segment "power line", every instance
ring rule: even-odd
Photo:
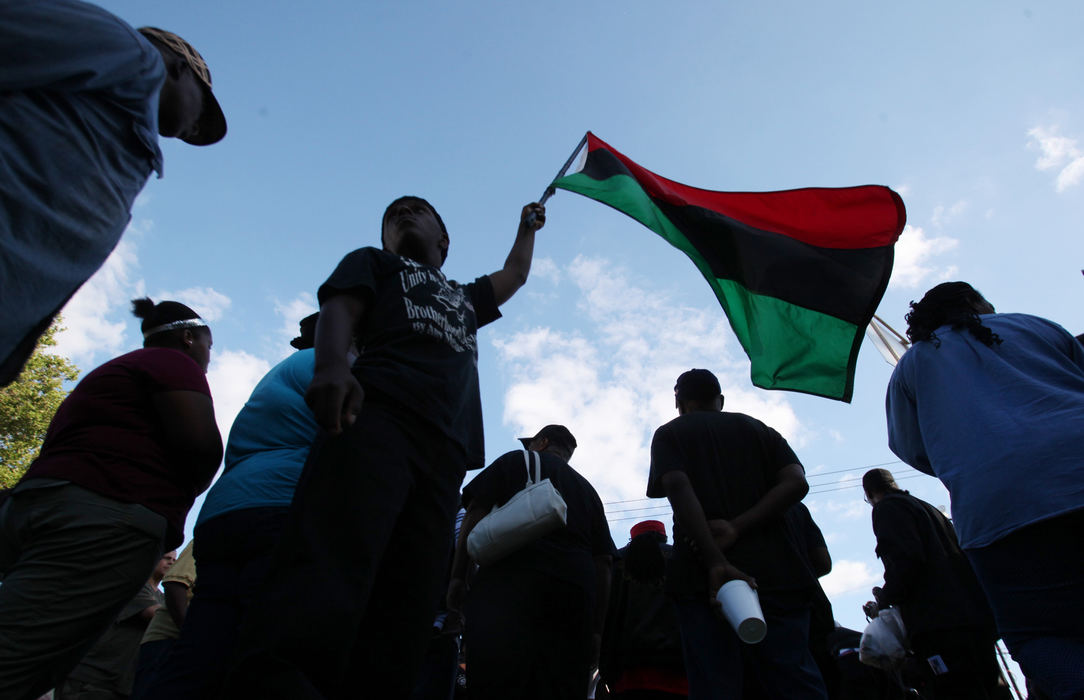
[[[819,477],[836,474],[876,468],[897,464],[903,464],[902,460],[895,460],[890,462],[846,468],[825,472],[820,472],[808,475],[807,479],[815,479]],[[653,498],[639,498],[637,499],[632,499],[604,502],[604,506],[643,502],[657,500]],[[816,484],[810,484],[811,492],[813,488],[854,480],[860,480],[860,476],[853,479],[846,479],[834,482],[827,482]],[[909,478],[916,475],[908,475],[900,479]]]
[[[823,489],[815,491],[811,489],[806,496],[836,491],[854,489],[857,485],[849,485],[835,488]],[[909,475],[897,478],[896,482],[903,480],[912,479],[927,475],[919,473],[917,474]]]
[[[668,503],[662,503],[658,505],[635,508],[606,511],[607,521],[611,523],[621,522],[629,520],[648,519],[654,516],[671,516],[672,511]],[[843,490],[855,489],[855,485],[816,490],[811,490],[806,496]],[[619,518],[611,518],[610,515],[618,513],[633,512],[639,511],[654,511],[652,512],[643,512],[637,515],[627,516]],[[899,477],[896,481],[918,478],[925,475],[921,473],[917,473]],[[635,499],[630,501],[614,502],[618,503],[627,503],[639,500],[659,500],[657,499]]]

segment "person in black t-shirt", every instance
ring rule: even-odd
[[[567,525],[497,561],[481,566],[473,579],[464,612],[467,659],[467,687],[471,700],[507,699],[528,700],[581,700],[586,697],[590,671],[597,664],[606,612],[614,547],[601,501],[591,484],[567,464],[577,443],[565,426],[548,425],[532,438],[520,438],[527,449],[541,453],[541,478],[549,479],[567,503]],[[523,451],[513,451],[497,459],[463,489],[463,503],[467,511],[461,531],[448,592],[448,608],[458,610],[463,604],[469,560],[465,542],[474,526],[497,505],[502,505],[526,485],[527,473]]]
[[[442,592],[459,488],[466,470],[484,465],[482,423],[477,370],[477,329],[501,316],[498,309],[528,278],[536,232],[545,223],[545,207],[532,203],[523,208],[516,237],[502,269],[464,285],[446,279],[441,271],[450,243],[445,224],[431,205],[419,197],[402,197],[389,204],[382,220],[383,250],[363,247],[346,255],[318,292],[320,311],[315,333],[315,374],[305,398],[321,428],[297,487],[287,523],[269,572],[241,629],[241,647],[229,689],[241,697],[294,698],[354,697],[359,679],[375,697],[407,697],[412,689]],[[352,367],[346,357],[352,340],[361,353]]]
[[[668,498],[674,510],[675,547],[666,585],[676,604],[691,698],[741,698],[743,683],[754,683],[766,697],[826,699],[825,687],[808,647],[810,602],[814,579],[787,535],[783,514],[809,491],[802,466],[784,439],[774,430],[747,415],[722,411],[723,399],[717,378],[709,370],[693,369],[680,376],[674,389],[679,417],[660,427],[653,436],[647,496]],[[728,624],[714,613],[711,602],[722,584],[736,578],[756,582],[767,625],[767,637],[756,645],[743,644]]]
[[[966,698],[978,700],[1004,697],[998,688],[999,672],[994,646],[996,635],[993,616],[979,583],[958,541],[952,524],[936,507],[899,489],[890,471],[883,469],[872,469],[863,476],[863,487],[868,502],[873,506],[872,521],[877,543],[876,553],[884,565],[884,586],[872,589],[876,600],[863,606],[868,615],[875,616],[879,609],[891,606],[898,607],[920,670],[921,680],[937,698]]]

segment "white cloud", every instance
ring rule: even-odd
[[[224,442],[228,436],[229,428],[251,393],[255,386],[271,367],[268,361],[243,351],[214,350],[207,377],[213,397],[217,422]]]
[[[609,261],[579,256],[568,266],[567,275],[578,297],[579,316],[587,326],[583,331],[563,331],[541,326],[494,339],[500,363],[510,376],[503,420],[519,434],[530,434],[549,422],[566,424],[580,443],[571,463],[589,479],[605,501],[643,497],[649,463],[649,445],[654,429],[676,416],[672,388],[677,375],[691,367],[709,367],[719,377],[729,408],[756,416],[794,440],[803,433],[794,412],[784,398],[734,386],[748,387],[748,363],[737,344],[730,341],[732,334],[721,310],[679,306],[662,291],[637,285]]]
[[[869,506],[862,499],[861,482],[853,483],[854,492],[858,497],[845,501],[831,500],[817,504],[816,512],[823,512],[827,515],[848,519],[869,518]],[[807,504],[813,512],[814,509],[808,500]]]
[[[1028,148],[1040,150],[1040,155],[1035,164],[1035,168],[1041,171],[1056,170],[1055,189],[1059,193],[1081,182],[1084,177],[1084,154],[1079,147],[1076,139],[1060,135],[1058,127],[1053,125],[1043,126],[1032,127],[1027,133],[1029,139]]]
[[[204,319],[213,322],[221,319],[224,313],[231,305],[231,298],[209,287],[194,287],[173,292],[167,291],[158,293],[153,301],[159,302],[165,300],[177,301],[190,307]]]
[[[288,342],[299,335],[299,322],[304,318],[318,311],[315,296],[307,292],[299,292],[295,298],[287,302],[275,301],[274,307],[275,313],[282,318],[282,324],[279,329],[279,336],[286,342],[282,343],[281,352],[282,358],[291,353]]]
[[[562,274],[560,269],[552,258],[546,257],[536,257],[532,263],[530,275],[532,279],[541,279],[549,282],[553,284],[557,284],[561,281]]]
[[[832,572],[819,580],[827,596],[832,596],[869,589],[881,580],[881,575],[873,572],[869,564],[864,562],[849,560],[841,560],[833,563]]]
[[[967,209],[968,204],[965,200],[961,200],[949,206],[939,205],[935,207],[931,220],[932,225],[938,228],[942,228],[943,226],[959,216]]]
[[[941,281],[948,279],[957,273],[957,267],[953,265],[944,266],[936,265],[932,259],[949,251],[956,249],[959,243],[956,239],[944,236],[929,236],[919,227],[907,225],[901,235],[895,246],[895,261],[890,286],[894,288],[916,288],[928,280]]]
[[[149,222],[131,223],[124,236],[100,269],[79,289],[62,310],[65,330],[58,335],[56,353],[70,358],[79,365],[84,366],[117,354],[127,346],[125,334],[130,318],[118,318],[121,312],[128,312],[130,299],[143,294],[143,281],[134,279],[139,266],[136,244],[132,233],[139,234],[149,226]]]

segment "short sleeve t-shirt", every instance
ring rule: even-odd
[[[195,361],[180,351],[166,348],[143,348],[110,360],[85,376],[62,403],[50,425],[39,456],[30,466],[23,479],[44,478],[64,479],[96,493],[126,503],[138,503],[163,516],[167,520],[166,550],[174,548],[182,541],[185,518],[195,498],[213,476],[213,472],[194,471],[190,463],[171,452],[165,441],[164,428],[154,406],[155,394],[172,391],[191,391],[211,396],[204,372]]]
[[[227,443],[223,473],[211,488],[197,518],[197,526],[214,517],[246,508],[288,507],[292,501],[296,486],[318,431],[318,424],[303,398],[314,374],[314,350],[308,349],[296,352],[271,369],[257,385],[232,425]]]
[[[360,354],[353,370],[367,394],[375,393],[402,407],[428,423],[466,450],[467,469],[484,466],[484,447],[477,365],[477,329],[500,317],[491,282],[486,275],[465,286],[446,279],[440,270],[376,248],[366,247],[347,254],[317,293],[321,304],[336,294],[348,293],[358,296],[365,304],[364,317],[355,337]]]
[[[595,490],[587,480],[556,455],[541,452],[541,478],[549,480],[567,503],[567,525],[486,568],[520,567],[545,572],[562,580],[590,589],[594,584],[594,566],[592,557],[602,555],[614,556],[617,552],[610,534],[603,506]],[[463,506],[469,509],[477,507],[487,512],[494,506],[503,505],[527,484],[527,468],[523,451],[513,451],[503,455],[475,477],[463,490]]]
[[[140,643],[148,623],[141,614],[147,607],[164,604],[164,597],[160,590],[149,583],[145,583],[138,594],[128,602],[112,626],[93,646],[68,676],[72,679],[114,690],[124,696],[131,693]]]
[[[187,602],[191,602],[195,591],[196,577],[196,567],[193,552],[194,541],[189,541],[174,563],[168,570],[162,581],[162,588],[171,583],[182,584],[187,590]],[[155,613],[142,638],[141,643],[163,640],[176,639],[180,636],[180,631],[167,607],[164,603]]]
[[[789,464],[800,464],[795,454],[779,433],[755,419],[740,413],[697,411],[680,416],[659,428],[653,437],[647,497],[665,497],[661,478],[672,470],[686,473],[707,519],[732,519],[756,504],[771,487],[779,470]],[[725,554],[729,562],[756,579],[759,587],[765,590],[797,590],[809,588],[813,583],[812,576],[787,536],[784,519],[780,517],[757,530],[745,535]],[[685,527],[675,516],[674,533],[675,551],[668,574],[667,589],[676,593],[699,593],[708,589],[707,573],[691,550],[685,538]]]
[[[812,518],[808,509],[803,503],[799,502],[790,507],[784,514],[787,532],[804,564],[815,575],[814,568],[810,556],[810,552],[817,549],[827,549],[827,545],[820,529]]]

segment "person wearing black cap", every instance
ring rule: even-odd
[[[222,446],[206,376],[212,340],[208,326],[191,308],[171,300],[156,304],[146,298],[133,301],[135,316],[142,318],[143,348],[108,361],[85,376],[61,404],[49,427],[40,454],[0,508],[0,573],[0,698],[34,698],[56,686],[141,587],[163,553],[181,544],[185,518],[194,498],[208,487],[222,457]]]
[[[526,700],[582,700],[586,695],[591,668],[597,665],[610,585],[610,572],[615,549],[600,499],[590,483],[568,464],[577,444],[569,429],[561,425],[547,425],[532,438],[519,438],[527,449],[541,454],[541,478],[550,480],[567,503],[567,525],[499,560],[479,568],[463,606],[469,560],[465,541],[474,527],[494,506],[502,505],[525,486],[527,477],[523,451],[510,451],[493,462],[463,489],[463,505],[467,509],[456,552],[448,598],[449,609],[464,609],[468,688],[472,700],[515,698]]]
[[[148,26],[138,31],[96,5],[72,0],[37,0],[33,2],[0,2],[0,162],[3,168],[3,185],[0,189],[0,279],[3,283],[0,341],[0,387],[16,379],[39,338],[70,297],[99,268],[116,245],[128,223],[132,204],[153,170],[162,175],[162,157],[157,137],[176,137],[195,146],[215,143],[226,134],[226,120],[211,90],[210,74],[200,54],[177,35]]]
[[[522,208],[517,232],[503,267],[466,285],[447,279],[441,270],[449,248],[448,228],[425,199],[405,195],[390,203],[381,220],[382,249],[365,246],[347,254],[318,291],[320,311],[315,331],[314,375],[305,397],[321,430],[302,474],[284,532],[253,610],[275,610],[275,616],[250,615],[243,624],[238,662],[228,681],[233,692],[282,698],[350,696],[360,675],[379,697],[406,697],[414,687],[445,578],[459,490],[466,470],[484,467],[484,441],[477,363],[477,330],[500,317],[499,307],[527,281],[537,232],[545,222],[544,206],[532,203]],[[347,349],[353,339],[361,354],[354,363],[347,360]]]
[[[705,369],[693,369],[679,376],[674,390],[678,417],[657,429],[653,438],[647,496],[668,498],[674,510],[675,547],[666,585],[676,604],[691,698],[742,698],[743,684],[753,684],[765,697],[826,699],[825,686],[808,647],[810,602],[815,580],[788,535],[783,514],[809,491],[803,468],[786,441],[776,431],[748,415],[722,411],[723,398],[717,378]],[[767,636],[759,644],[743,644],[728,624],[713,613],[711,602],[721,585],[734,578],[755,582],[767,624]]]
[[[884,565],[884,587],[873,587],[874,600],[863,607],[869,617],[875,617],[880,609],[896,606],[902,618],[912,651],[917,659],[921,681],[929,687],[932,697],[983,700],[1002,697],[998,690],[999,672],[994,643],[997,636],[993,616],[979,583],[959,544],[952,524],[939,509],[899,488],[890,471],[879,468],[866,471],[862,480],[866,501],[872,505],[872,523],[876,541],[876,553]]]

